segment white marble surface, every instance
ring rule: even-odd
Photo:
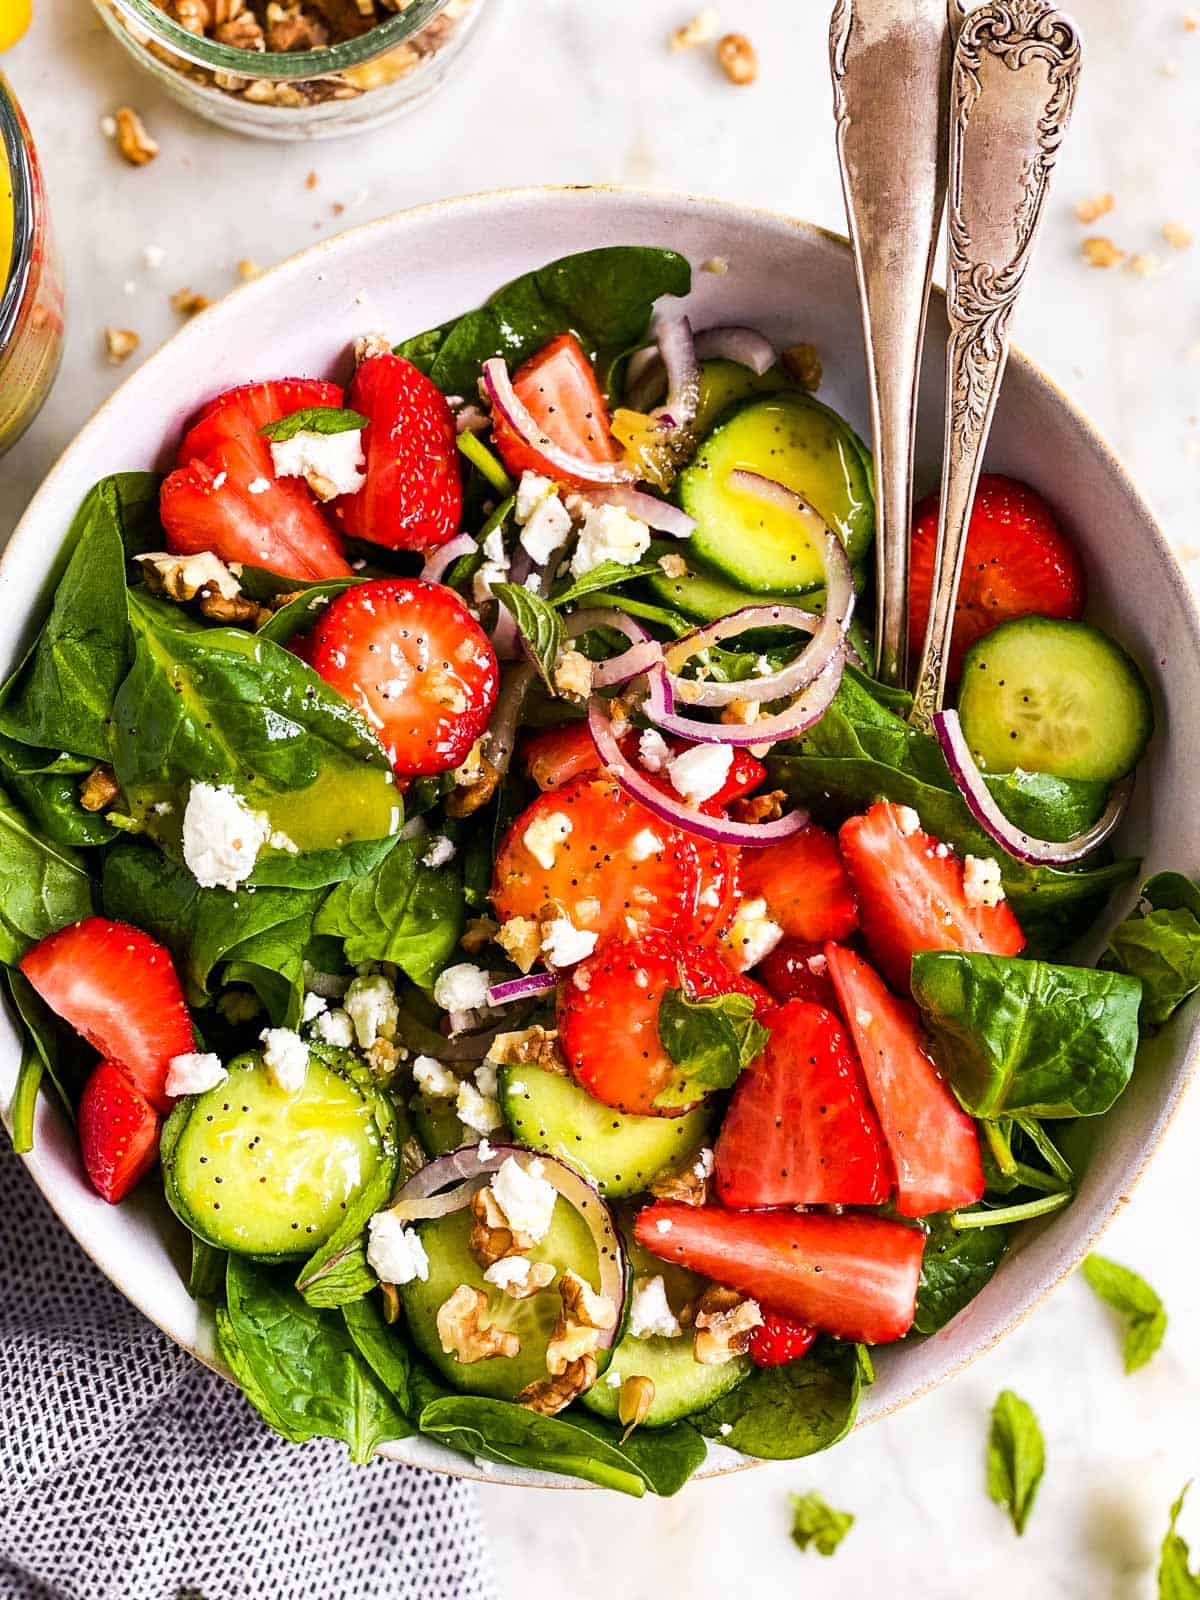
[[[1,64],[21,95],[39,141],[68,266],[70,331],[64,368],[50,403],[26,439],[0,465],[0,537],[5,536],[55,455],[119,379],[100,353],[104,323],[137,328],[148,353],[174,328],[167,295],[185,284],[214,297],[230,284],[240,257],[268,264],[341,226],[443,195],[525,183],[628,182],[736,196],[838,227],[842,212],[831,148],[824,38],[828,0],[724,0],[724,22],[749,34],[761,53],[761,78],[752,89],[729,88],[707,55],[669,56],[664,37],[691,12],[687,0],[489,0],[501,13],[439,99],[411,120],[351,142],[291,147],[240,140],[193,120],[163,99],[106,37],[84,0],[35,0],[35,29]],[[1172,1318],[1165,1349],[1145,1372],[1125,1378],[1114,1324],[1080,1281],[1068,1283],[1023,1330],[938,1394],[819,1458],[690,1488],[673,1502],[636,1504],[597,1495],[482,1490],[505,1596],[548,1592],[595,1600],[618,1587],[632,1600],[756,1590],[858,1600],[874,1585],[921,1599],[1150,1600],[1154,1554],[1172,1497],[1200,1464],[1200,1296],[1192,1208],[1200,1099],[1194,1094],[1106,1246],[1161,1288]],[[1084,88],[1017,338],[1083,403],[1116,446],[1185,554],[1200,552],[1194,517],[1200,478],[1200,248],[1174,253],[1158,234],[1168,220],[1200,225],[1200,33],[1183,29],[1184,0],[1075,0],[1087,43]],[[1048,1436],[1048,1474],[1025,1538],[1018,1542],[984,1493],[982,1456],[988,1407],[1006,1384],[1034,1403]],[[787,1540],[786,1491],[814,1486],[859,1521],[834,1561],[798,1554]],[[1162,261],[1157,276],[1086,269],[1070,202],[1111,189],[1117,208],[1091,230]],[[139,106],[163,150],[146,170],[126,168],[97,130],[100,116],[122,102]],[[146,271],[141,251],[151,243],[167,251],[160,271]],[[1200,1496],[1185,1520],[1200,1551]]]

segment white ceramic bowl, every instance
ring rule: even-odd
[[[0,671],[18,660],[56,552],[83,493],[106,472],[163,466],[186,418],[210,395],[247,380],[301,374],[345,376],[347,346],[356,336],[379,328],[395,341],[475,306],[515,275],[571,251],[626,242],[670,246],[700,264],[723,257],[727,273],[696,270],[690,308],[698,326],[734,320],[759,326],[781,345],[807,338],[820,348],[826,374],[820,395],[868,433],[859,320],[850,257],[842,239],[773,214],[709,200],[629,191],[539,189],[483,195],[427,206],[350,231],[304,252],[200,314],[127,381],[80,433],[35,496],[0,565]],[[1194,710],[1200,703],[1200,621],[1188,585],[1153,517],[1114,457],[1070,403],[1028,360],[1012,356],[989,452],[989,467],[1012,473],[1048,493],[1085,552],[1092,616],[1115,631],[1157,679],[1158,732],[1140,772],[1136,799],[1119,847],[1143,854],[1147,870],[1200,867],[1200,813],[1193,800],[1197,747]],[[1140,1175],[1184,1092],[1197,1042],[1197,1008],[1189,1007],[1143,1052],[1134,1081],[1102,1129],[1073,1205],[1040,1227],[1028,1227],[985,1291],[941,1334],[877,1354],[878,1381],[865,1395],[860,1421],[876,1418],[928,1391],[1008,1333],[1080,1261]],[[29,1170],[60,1218],[95,1262],[146,1316],[200,1359],[220,1369],[210,1317],[188,1297],[181,1268],[187,1244],[151,1185],[117,1209],[102,1202],[83,1180],[72,1130],[43,1096]],[[944,316],[939,302],[933,308],[924,377],[918,487],[935,483],[940,452]],[[421,1465],[482,1477],[470,1463],[425,1440],[411,1440],[394,1453]],[[8,1109],[18,1065],[17,1041],[6,1018],[0,1022],[0,1108]],[[716,1448],[707,1470],[733,1471],[742,1459]],[[511,1482],[565,1483],[542,1473],[512,1473]]]

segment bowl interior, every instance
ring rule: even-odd
[[[356,336],[379,329],[396,341],[476,305],[511,277],[570,251],[620,243],[658,244],[681,250],[696,268],[689,310],[697,327],[734,320],[761,327],[779,346],[805,339],[817,345],[825,367],[821,396],[870,436],[853,268],[845,243],[823,231],[766,213],[707,200],[606,190],[530,190],[439,203],[358,228],[292,259],[197,317],[122,387],[83,430],[35,496],[0,566],[0,670],[14,665],[61,539],[85,490],[114,469],[159,468],[186,418],[212,393],[253,378],[302,374],[346,376],[346,350]],[[1200,703],[1200,627],[1188,586],[1152,516],[1105,445],[1053,385],[1020,355],[1013,355],[997,416],[987,465],[1031,482],[1053,500],[1085,552],[1091,609],[1157,677],[1158,727],[1119,846],[1144,857],[1147,871],[1170,867],[1192,873],[1200,863],[1200,812],[1191,802],[1191,775],[1198,757],[1196,724],[1174,709]],[[1069,1209],[1040,1228],[1028,1228],[987,1288],[946,1330],[911,1346],[878,1352],[876,1384],[865,1395],[861,1420],[871,1420],[918,1396],[1000,1339],[1078,1262],[1136,1180],[1179,1100],[1190,1066],[1196,1008],[1189,1008],[1144,1051],[1133,1084],[1099,1130],[1078,1195]],[[149,1192],[116,1209],[99,1200],[82,1180],[72,1130],[43,1097],[29,1169],[66,1226],[106,1274],[157,1325],[203,1360],[218,1366],[210,1320],[189,1297],[179,1268],[187,1247],[180,1231]],[[936,484],[940,458],[945,321],[941,301],[934,301],[923,378],[917,485],[920,493]],[[395,1449],[408,1461],[483,1477],[439,1446],[413,1439]],[[6,1015],[0,1019],[0,1109],[9,1105],[19,1059],[15,1035]],[[741,1459],[716,1447],[708,1471],[732,1470]],[[547,1474],[513,1472],[512,1482],[566,1483]]]

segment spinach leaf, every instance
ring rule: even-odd
[[[926,1239],[918,1290],[914,1328],[918,1333],[929,1334],[939,1331],[973,1299],[991,1278],[1007,1248],[1010,1233],[1002,1226],[955,1230],[945,1213],[925,1218]]]
[[[92,760],[22,745],[0,733],[0,765],[3,769],[5,783],[17,801],[44,836],[56,843],[73,847],[91,847],[109,842],[117,836],[117,831],[103,814],[85,810],[80,803],[81,773],[89,772],[94,765]]]
[[[1185,1486],[1171,1508],[1169,1528],[1162,1544],[1158,1572],[1158,1600],[1200,1600],[1200,1571],[1191,1572],[1189,1546],[1175,1530],[1190,1484]]]
[[[832,1556],[855,1521],[854,1514],[835,1510],[829,1506],[817,1491],[809,1491],[804,1494],[790,1494],[789,1499],[793,1515],[791,1537],[800,1550],[806,1551],[812,1546],[823,1556]]]
[[[0,789],[0,962],[14,967],[31,946],[59,928],[90,915],[93,908],[91,879],[76,855],[68,848],[55,844],[38,834],[4,791]]]
[[[1160,1297],[1136,1272],[1106,1257],[1093,1253],[1085,1259],[1082,1270],[1085,1280],[1099,1297],[1127,1320],[1123,1351],[1125,1372],[1132,1373],[1147,1363],[1160,1347],[1167,1327],[1167,1315]]]
[[[550,604],[557,608],[633,579],[659,573],[658,558],[649,558],[629,564],[624,564],[608,560],[601,563],[551,596]],[[623,605],[625,600],[621,596],[619,604]]]
[[[37,1099],[45,1069],[45,1065],[41,1055],[31,1040],[26,1038],[22,1040],[21,1055],[16,1082],[13,1091],[9,1111],[10,1135],[13,1150],[19,1154],[29,1153],[33,1148],[34,1117]]]
[[[22,973],[14,968],[6,973],[10,1001],[26,1040],[33,1050],[41,1067],[35,1079],[32,1066],[27,1070],[27,1093],[34,1096],[44,1074],[49,1077],[68,1116],[74,1120],[75,1106],[94,1057],[90,1048],[52,1012]]]
[[[425,1406],[451,1393],[413,1352],[400,1325],[390,1325],[385,1321],[376,1298],[372,1295],[344,1305],[341,1311],[347,1330],[361,1356],[390,1394],[406,1418],[415,1424]]]
[[[369,1218],[388,1204],[396,1178],[397,1162],[381,1161],[366,1184],[355,1197],[341,1221],[325,1242],[307,1261],[297,1277],[296,1287],[310,1305],[329,1308],[348,1307],[370,1293],[378,1284],[377,1276],[367,1262],[365,1232]]]
[[[392,1397],[357,1352],[338,1314],[312,1309],[296,1292],[247,1260],[231,1255],[227,1266],[225,1314],[217,1318],[221,1348],[249,1398],[270,1425],[295,1442],[323,1436],[344,1441],[354,1462],[367,1463],[381,1443],[406,1437],[413,1432]]]
[[[1162,1026],[1185,1000],[1200,989],[1200,889],[1179,873],[1156,874],[1143,885],[1142,902],[1134,914],[1115,928],[1109,942],[1110,959],[1117,969],[1141,979],[1143,986],[1140,1018],[1144,1029],[1152,1031]]]
[[[565,628],[561,616],[544,600],[517,584],[500,583],[492,585],[492,592],[513,616],[523,641],[540,677],[552,694],[557,694],[554,679],[555,666],[565,644]]]
[[[691,1105],[699,1093],[732,1087],[741,1071],[762,1052],[769,1036],[766,1029],[754,1019],[754,1001],[750,996],[731,993],[692,1001],[681,989],[668,989],[661,1000],[658,1018],[658,1037],[669,1057],[681,1069],[671,1087],[656,1097],[656,1105]]]
[[[400,840],[381,866],[368,875],[338,885],[330,893],[314,919],[314,933],[344,940],[346,961],[353,965],[369,961],[395,962],[420,987],[430,986],[457,946],[464,924],[462,869],[458,857],[440,868],[426,868],[421,859],[429,848],[428,836]]]
[[[227,1256],[225,1252],[192,1235],[191,1240],[191,1265],[188,1282],[188,1290],[193,1299],[203,1299],[215,1304],[223,1297],[226,1274]]]
[[[1027,1403],[1010,1390],[1004,1390],[998,1397],[993,1408],[987,1459],[987,1485],[990,1498],[1008,1511],[1017,1534],[1022,1535],[1044,1472],[1045,1460],[1044,1440],[1036,1417]]]
[[[318,406],[303,408],[259,428],[258,432],[272,442],[286,442],[302,431],[326,436],[348,431],[359,431],[367,426],[368,418],[351,409]]]
[[[839,1442],[853,1426],[863,1384],[871,1380],[858,1355],[858,1347],[840,1341],[822,1340],[802,1360],[775,1367],[756,1369],[745,1381],[691,1419],[701,1432],[747,1454],[767,1459],[794,1459],[824,1450]]]
[[[315,626],[329,602],[338,595],[366,580],[358,577],[340,577],[309,584],[280,606],[257,630],[257,636],[269,639],[279,644],[285,644],[297,634],[306,632]]]
[[[912,990],[932,1039],[935,1053],[965,1109],[977,1118],[993,1118],[1020,1112],[1054,1118],[1098,1115],[1109,1109],[1127,1085],[1135,1063],[1140,981],[1122,974],[1055,965],[1041,961],[948,952],[919,952],[912,960]]]
[[[591,357],[611,356],[640,341],[647,330],[654,302],[663,294],[685,296],[691,288],[691,270],[686,260],[673,252],[649,247],[617,246],[573,254],[523,276],[501,289],[484,307],[399,344],[395,352],[416,364],[446,394],[472,395],[483,363],[495,355],[503,356],[511,368],[544,346],[554,335],[573,330]]]

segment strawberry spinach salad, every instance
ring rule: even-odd
[[[1061,959],[1138,869],[1108,845],[1153,720],[1143,675],[1117,642],[1082,619],[1087,579],[1075,548],[1040,495],[1006,478],[983,481],[953,636],[957,702],[929,734],[909,724],[907,695],[872,681],[859,612],[874,528],[870,455],[849,426],[790,374],[811,369],[749,327],[690,328],[690,266],[671,251],[626,247],[570,256],[506,287],[485,307],[403,343],[360,339],[349,380],[267,379],[214,397],[195,414],[166,476],[120,472],[93,487],[69,532],[44,621],[0,698],[0,955],[26,1046],[11,1118],[17,1148],[31,1147],[35,1097],[47,1082],[76,1121],[86,1177],[113,1204],[153,1171],[193,1246],[192,1293],[213,1305],[227,1366],[266,1421],[289,1439],[342,1438],[356,1461],[417,1432],[486,1462],[559,1471],[633,1494],[675,1492],[717,1443],[756,1457],[797,1457],[832,1445],[851,1427],[875,1346],[937,1332],[988,1282],[1018,1225],[1070,1201],[1072,1126],[1108,1111],[1132,1076],[1138,1043],[1200,985],[1200,890],[1160,875],[1096,969]],[[914,524],[912,627],[924,628],[937,506],[923,505]]]

